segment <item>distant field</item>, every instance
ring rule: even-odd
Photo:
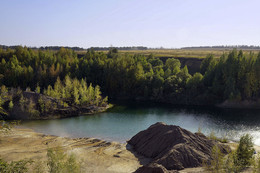
[[[135,54],[141,54],[148,55],[152,54],[156,57],[176,57],[195,58],[204,58],[208,55],[213,53],[214,57],[218,58],[224,53],[228,53],[233,49],[149,49],[147,50],[119,50],[119,53],[126,54],[124,53]],[[260,50],[244,50],[243,49],[244,53],[255,52],[253,53],[258,53]],[[81,54],[85,53],[85,51],[80,51],[80,55]],[[102,51],[106,53],[109,51]]]
[[[222,49],[218,50],[214,50],[204,49],[206,50],[201,49],[197,50],[191,49],[151,49],[147,50],[136,50],[120,51],[118,51],[122,53],[139,54],[143,54],[145,55],[154,54],[155,57],[180,57],[199,58],[205,58],[207,55],[212,54],[216,57],[220,57],[223,53],[227,53],[231,51],[232,50],[226,50]],[[251,50],[244,50],[245,53],[249,53],[250,51]],[[254,50],[251,51],[251,52],[258,53],[258,51]]]

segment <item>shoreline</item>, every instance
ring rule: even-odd
[[[6,133],[0,133],[0,157],[7,161],[17,161],[23,159],[31,159],[35,162],[45,162],[47,159],[47,149],[61,147],[68,153],[74,153],[78,159],[82,164],[83,172],[95,172],[118,173],[122,173],[133,172],[143,165],[144,165],[150,162],[150,159],[139,155],[131,149],[131,146],[127,145],[127,142],[123,143],[111,141],[107,141],[95,138],[90,138],[86,137],[82,138],[78,138],[64,137],[52,135],[48,135],[41,133],[35,132],[34,130],[26,128],[12,128],[10,132]],[[180,173],[197,172],[203,172],[203,167],[196,167],[194,168],[187,168],[179,171]],[[231,142],[225,144],[230,146],[233,151],[237,147],[238,143],[234,141],[229,141]],[[260,154],[260,146],[254,145],[255,150]]]
[[[1,158],[7,161],[17,161],[23,159],[31,159],[36,162],[43,161],[47,161],[47,149],[58,147],[62,147],[67,153],[71,153],[75,154],[78,160],[82,162],[83,172],[106,172],[111,173],[118,172],[122,173],[127,172],[133,172],[141,166],[140,161],[140,157],[143,162],[148,162],[147,158],[142,158],[141,156],[137,158],[135,153],[131,149],[127,147],[126,143],[122,144],[117,142],[108,142],[103,140],[92,138],[73,138],[63,137],[51,135],[47,135],[33,131],[34,130],[22,128],[24,129],[13,128],[9,133],[0,133],[0,148]]]
[[[98,140],[109,142],[113,142],[121,144],[127,144],[127,141],[130,140],[131,137],[125,140],[113,139],[108,138],[103,136],[78,136],[74,137],[68,133],[64,134],[66,135],[60,134],[52,134],[39,131],[36,129],[31,128],[26,126],[20,125],[16,126],[15,125],[14,129],[27,129],[32,131],[36,133],[52,136],[66,138],[76,139],[79,138],[88,138],[86,139],[92,138]],[[236,140],[232,139],[227,139],[228,142],[225,144],[237,144],[239,143],[239,139]],[[260,144],[258,144],[254,143],[254,139],[253,141],[254,147],[258,148],[260,154]],[[204,134],[208,137],[209,134],[202,133]],[[83,114],[82,116],[84,116]],[[70,118],[69,116],[68,118]],[[40,119],[39,121],[41,121]]]
[[[70,135],[64,135],[60,134],[60,135],[44,133],[45,132],[41,132],[35,129],[21,125],[14,127],[14,129],[29,130],[35,132],[33,133],[42,134],[48,136],[59,137],[63,138],[78,139],[92,139],[108,142],[122,144],[122,145],[127,144],[127,140],[115,140],[104,137],[90,136],[87,137],[83,136],[73,137]]]

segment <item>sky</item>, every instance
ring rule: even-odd
[[[236,45],[260,45],[260,14],[259,10],[260,4],[260,0],[159,0],[53,0],[0,0],[0,44],[7,45],[18,45],[34,47],[47,46],[76,46],[86,48],[90,47],[129,46],[145,46],[153,48],[159,47],[170,48],[176,48],[192,46]]]

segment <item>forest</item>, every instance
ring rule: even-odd
[[[258,100],[260,93],[260,53],[245,53],[241,50],[234,49],[228,53],[223,53],[222,57],[215,57],[209,54],[202,62],[200,72],[191,75],[185,65],[182,69],[179,59],[169,58],[164,62],[157,58],[151,54],[147,56],[140,54],[130,54],[126,53],[122,54],[115,48],[111,48],[107,53],[90,49],[82,56],[78,56],[77,52],[71,49],[61,48],[57,51],[49,50],[34,50],[30,48],[18,46],[14,49],[0,49],[0,85],[4,85],[8,88],[20,88],[24,91],[27,87],[34,92],[37,87],[41,88],[41,93],[46,94],[48,89],[50,94],[53,86],[55,89],[55,82],[65,80],[66,76],[79,81],[83,79],[88,83],[94,86],[98,85],[104,96],[108,96],[109,99],[122,99],[145,100],[168,103],[188,105],[214,105],[222,102],[226,100],[234,100],[238,101],[245,100]],[[55,95],[61,97],[61,93]]]

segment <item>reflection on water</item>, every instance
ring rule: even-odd
[[[253,135],[255,144],[260,145],[260,110],[244,110],[222,109],[214,108],[210,107],[206,108],[198,107],[180,107],[169,105],[164,105],[153,103],[129,103],[127,104],[121,104],[104,113],[97,114],[92,116],[83,116],[63,119],[55,120],[40,120],[23,122],[22,126],[34,129],[35,131],[54,135],[72,137],[93,137],[108,140],[124,142],[140,131],[145,129],[156,122],[164,122],[168,124],[177,125],[193,132],[197,132],[199,127],[203,133],[208,134],[214,131],[218,137],[225,136],[233,140],[238,140],[240,136],[246,133]]]

